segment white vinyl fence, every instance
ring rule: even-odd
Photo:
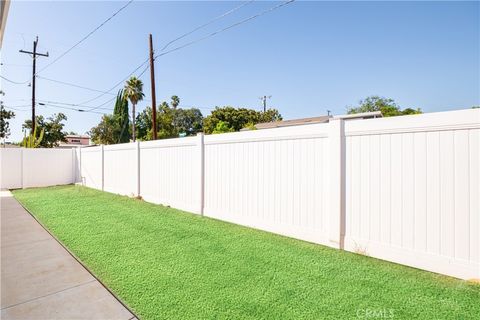
[[[466,110],[414,116],[345,122],[346,148],[346,219],[345,250],[360,251],[379,258],[458,277],[480,278],[480,115],[480,110]]]
[[[1,148],[0,155],[0,188],[6,188],[10,189],[36,187],[69,184],[76,182],[76,163],[75,150],[69,149],[45,149]]]
[[[390,118],[346,121],[333,118],[329,123],[213,135],[84,148],[73,151],[59,150],[2,150],[2,187],[12,188],[80,182],[89,187],[129,196],[140,196],[146,201],[167,205],[206,216],[407,265],[464,279],[480,278],[480,110],[463,110]],[[43,170],[25,169],[25,163],[42,163]],[[51,181],[56,174],[59,169],[59,177]]]

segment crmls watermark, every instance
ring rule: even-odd
[[[386,308],[380,309],[367,308],[363,309],[358,309],[356,310],[356,314],[357,318],[374,319],[393,319],[394,317],[394,309],[390,309]]]

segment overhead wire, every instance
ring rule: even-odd
[[[263,15],[278,9],[295,1],[296,0],[289,0],[277,5],[269,8],[259,13],[237,22],[224,28],[218,30],[205,36],[180,46],[172,49],[165,52],[160,53],[154,57],[154,59],[168,54],[179,50],[192,45],[201,41],[205,40],[218,34],[257,18]],[[134,73],[150,60],[148,59],[139,66],[131,73],[124,79],[118,83],[108,91],[110,91],[114,89],[124,81],[128,79],[128,77]],[[144,74],[148,67],[148,66],[140,73],[139,77]],[[91,102],[97,98],[97,97],[91,99],[84,102],[85,103]],[[99,97],[104,94],[97,96]]]
[[[81,109],[74,108],[72,107],[60,106],[49,103],[39,103],[40,106],[52,107],[57,108],[70,110],[80,112],[84,112],[100,114],[106,114],[101,112],[92,111]]]
[[[104,91],[96,89],[83,86],[68,82],[62,81],[44,77],[42,76],[37,76],[38,78],[52,82],[61,84],[74,87],[91,91],[103,93],[111,95],[116,95],[113,93]]]
[[[37,75],[44,70],[58,61],[83,42],[87,39],[112,19],[118,14],[130,5],[133,1],[134,0],[129,0],[126,4],[121,7],[105,20],[77,42],[72,46],[52,61],[35,73],[35,75]]]
[[[155,55],[154,59],[171,53],[205,40],[233,28],[287,5],[295,1],[296,0],[289,0],[275,6],[269,8],[261,12],[246,18],[242,20],[204,36],[187,43],[179,46],[167,51],[163,52],[169,45],[222,18],[238,10],[244,6],[254,1],[255,0],[250,0],[205,23],[178,37],[167,43],[161,50],[159,54]],[[62,81],[38,76],[45,80],[69,85],[87,90],[99,92],[101,94],[77,104],[68,104],[72,106],[81,106],[98,99],[106,94],[115,95],[112,91],[120,85],[149,61],[149,59],[146,59],[124,78],[113,86],[108,90],[104,91],[86,87]],[[117,14],[129,5],[134,0],[130,0],[127,4],[114,13],[113,15],[76,44],[61,55],[57,60],[62,57],[76,46],[82,42]],[[112,97],[112,98],[95,107],[92,107],[85,111],[91,111],[99,109],[116,98],[117,97]],[[140,77],[148,70],[149,66],[147,65],[137,77]],[[24,84],[22,83],[13,81],[2,76],[0,77],[10,82],[17,84]],[[54,61],[39,71],[39,72],[55,62]]]
[[[251,16],[238,22],[216,31],[205,36],[192,41],[167,51],[159,54],[154,57],[157,58],[166,55],[172,52],[177,51],[184,48],[205,40],[218,34],[240,25],[249,21],[257,18],[263,15],[278,9],[291,3],[297,0],[289,0],[280,4],[265,10],[257,14]]]
[[[231,14],[245,6],[251,3],[256,0],[249,0],[230,10],[222,14],[203,24],[191,30],[172,40],[165,44],[160,50],[160,51],[164,51],[171,44],[186,37],[191,34],[227,16]]]
[[[70,52],[75,48],[86,40],[97,31],[118,14],[130,5],[134,0],[129,0],[126,4],[121,7],[95,28],[82,38],[52,61],[43,67],[36,71],[33,77],[37,76],[38,74],[46,69],[58,61]],[[32,80],[29,79],[25,81],[21,82],[13,81],[2,76],[0,76],[4,79],[12,83],[17,84],[25,84]]]
[[[255,0],[250,0],[226,12],[219,16],[218,16],[211,20],[174,39],[165,44],[161,51],[162,51],[166,48],[171,44],[197,31],[230,14],[236,11]],[[147,59],[139,66],[125,78],[120,81],[109,90],[106,91],[109,92],[113,90],[129,78],[133,74],[150,60]],[[104,95],[99,95],[83,102],[84,103],[88,103],[95,100],[99,98]],[[141,77],[148,69],[148,64],[147,67],[136,77]]]
[[[8,82],[15,84],[18,84],[19,85],[27,83],[29,81],[25,82],[18,82],[7,78],[1,75],[0,74],[0,78],[1,78],[7,81]]]

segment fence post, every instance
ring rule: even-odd
[[[101,178],[101,190],[104,191],[104,146],[102,143],[101,148],[101,173],[102,171]]]
[[[345,226],[345,142],[344,119],[331,119],[329,125],[330,127],[329,134],[330,170],[330,175],[329,179],[330,185],[329,208],[329,240],[332,247],[343,249],[344,244]]]
[[[204,180],[205,182],[205,176],[204,172],[205,168],[205,162],[204,164],[205,159],[204,152],[204,134],[205,133],[201,132],[197,134],[198,139],[199,161],[199,192],[200,190],[199,198],[200,196],[199,203],[199,212],[202,217],[204,214],[204,194],[205,190],[204,189],[205,185]]]
[[[140,141],[137,140],[136,143],[136,180],[137,186],[136,184],[137,197],[140,197]]]
[[[82,148],[80,147],[78,147],[78,157],[79,155],[78,163],[78,167],[79,173],[78,177],[80,180],[81,185],[83,186],[85,185],[84,180],[82,174]]]
[[[76,157],[76,148],[73,148],[71,149],[72,153],[72,162],[71,160],[72,168],[72,179],[71,179],[73,184],[75,184],[76,180],[77,169],[76,162],[77,164]]]
[[[21,187],[23,190],[24,186],[24,148],[21,148],[20,152],[21,162]]]

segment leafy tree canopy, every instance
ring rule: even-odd
[[[422,112],[420,108],[415,109],[411,108],[407,108],[403,110],[397,105],[393,99],[377,96],[370,96],[360,101],[358,107],[348,107],[348,114],[354,114],[359,113],[381,111],[383,116],[386,117],[406,115],[415,114],[421,114]]]
[[[90,130],[89,134],[92,140],[96,144],[108,144],[127,143],[130,141],[131,135],[130,121],[128,113],[128,102],[125,97],[124,90],[119,90],[115,102],[113,114],[105,115],[102,118],[99,124]]]
[[[215,128],[212,133],[215,134],[219,134],[223,133],[234,132],[234,129],[228,126],[229,125],[225,122],[220,120],[221,121],[218,121]]]
[[[0,137],[1,139],[5,139],[9,137],[10,133],[9,120],[14,118],[16,114],[12,111],[6,110],[4,106],[3,100],[0,100]],[[0,90],[0,95],[5,95],[5,93],[4,92]]]
[[[162,102],[157,109],[157,137],[160,139],[177,137],[181,134],[188,136],[194,135],[202,130],[203,116],[200,110],[196,108],[182,109],[184,108],[177,108],[180,100],[177,96],[173,96],[170,105],[166,102]],[[151,140],[153,135],[152,132],[152,108],[147,106],[137,117],[136,122],[136,126],[138,134],[138,138],[142,140]]]
[[[243,128],[251,126],[258,123],[268,122],[281,121],[282,117],[277,109],[269,109],[265,112],[257,111],[252,109],[242,108],[236,108],[230,106],[216,107],[209,116],[205,117],[203,124],[205,133],[209,134],[214,133],[215,129],[223,128],[222,130],[228,128],[232,130],[225,132],[238,131]],[[219,128],[217,126],[219,122],[223,122]]]
[[[9,120],[15,117],[15,113],[12,111],[6,110],[4,107],[3,102],[0,102],[0,137],[1,139],[5,139],[9,137],[10,133]]]
[[[67,142],[65,137],[67,134],[63,129],[65,124],[62,122],[67,120],[66,115],[62,113],[57,113],[59,114],[54,114],[46,119],[40,115],[36,117],[36,128],[38,125],[38,130],[35,131],[38,136],[43,130],[43,138],[37,147],[46,148],[50,148],[57,147],[60,142]],[[32,121],[27,119],[23,125],[23,128],[31,131],[32,127]]]
[[[120,142],[121,129],[122,129],[120,125],[118,120],[118,116],[111,114],[107,114],[102,116],[102,118],[99,124],[91,129],[88,134],[89,134],[92,141],[96,144],[104,144],[106,145],[111,144],[115,144]],[[130,130],[127,127],[126,130]]]

